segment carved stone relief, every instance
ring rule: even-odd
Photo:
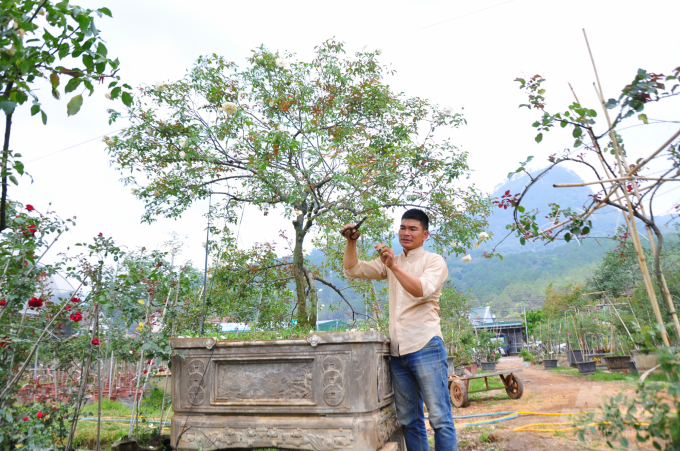
[[[293,428],[261,427],[257,428],[245,427],[226,427],[224,428],[203,428],[199,431],[193,431],[189,429],[181,437],[179,447],[185,449],[201,449],[206,450],[232,448],[276,448],[297,449],[315,451],[327,451],[352,448],[355,440],[353,428],[321,428],[317,429],[303,428]]]
[[[194,359],[189,364],[187,368],[189,373],[189,376],[187,380],[187,399],[191,405],[197,405],[202,403],[205,398],[205,386],[204,382],[205,364],[202,360]]]
[[[313,370],[313,359],[304,360],[276,361],[267,360],[217,363],[216,401],[236,402],[247,400],[313,400],[312,374]]]
[[[390,363],[390,355],[377,355],[377,385],[378,403],[393,395],[392,378]]]
[[[322,383],[324,387],[323,399],[329,406],[335,406],[340,405],[344,398],[343,381],[341,372],[343,367],[342,362],[338,356],[327,356],[322,364],[324,372]]]

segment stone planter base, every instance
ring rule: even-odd
[[[171,445],[181,451],[200,450],[272,448],[314,451],[376,451],[389,443],[393,451],[407,451],[397,419],[392,386],[388,339],[379,332],[351,332],[347,333],[318,333],[302,339],[255,341],[217,341],[211,338],[171,338],[170,345],[185,358],[173,357]]]
[[[545,369],[556,368],[557,366],[558,360],[556,359],[545,359],[544,358],[543,363]]]

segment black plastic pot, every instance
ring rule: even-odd
[[[494,371],[496,368],[496,364],[498,364],[494,361],[495,362],[481,362],[482,370],[485,371]]]
[[[577,362],[576,365],[578,367],[580,374],[585,376],[588,375],[596,374],[596,366],[597,362],[595,361],[587,361],[585,362]]]
[[[558,360],[556,359],[545,359],[544,358],[543,363],[545,369],[556,368],[557,366]]]
[[[584,361],[582,351],[576,349],[572,349],[567,352],[567,356],[568,362],[571,366],[576,366],[577,363],[582,362]]]

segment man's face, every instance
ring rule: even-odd
[[[429,235],[429,231],[423,230],[420,221],[412,219],[402,219],[398,235],[400,243],[405,250],[415,249],[423,245],[424,240],[427,239]]]

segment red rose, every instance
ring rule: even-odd
[[[100,343],[98,339],[96,338],[92,340],[91,343],[93,345],[99,346]]]
[[[148,360],[147,364],[151,364],[152,360]]]
[[[28,303],[28,307],[33,309],[37,309],[41,307],[42,307],[44,300],[41,298],[37,298],[33,297]]]
[[[143,374],[147,374],[147,370],[145,370],[144,369]]]
[[[28,204],[24,207],[29,211],[33,211],[36,209],[30,204]]]
[[[72,297],[70,301],[74,303],[76,303],[80,302],[80,299],[76,297]]]
[[[103,235],[101,232],[97,235],[100,237],[104,236]]]
[[[6,305],[6,301],[4,300],[0,300],[0,306],[4,306]]]
[[[37,231],[37,229],[36,225],[32,224],[28,226],[26,227],[28,228],[22,228],[22,230],[25,236],[28,237],[34,236]]]
[[[65,308],[65,310],[68,310],[72,308],[72,306],[71,305],[67,305]]]
[[[23,418],[23,421],[28,421],[29,417],[27,416]]]
[[[61,327],[62,325],[62,323],[60,323],[59,322],[58,327]]]
[[[78,321],[82,320],[82,316],[81,312],[75,312],[70,315],[70,319],[75,322],[80,322]]]
[[[36,415],[37,418],[40,419],[43,417],[43,413],[39,411]]]
[[[157,371],[162,372],[166,371],[164,370],[166,369],[161,368]]]

